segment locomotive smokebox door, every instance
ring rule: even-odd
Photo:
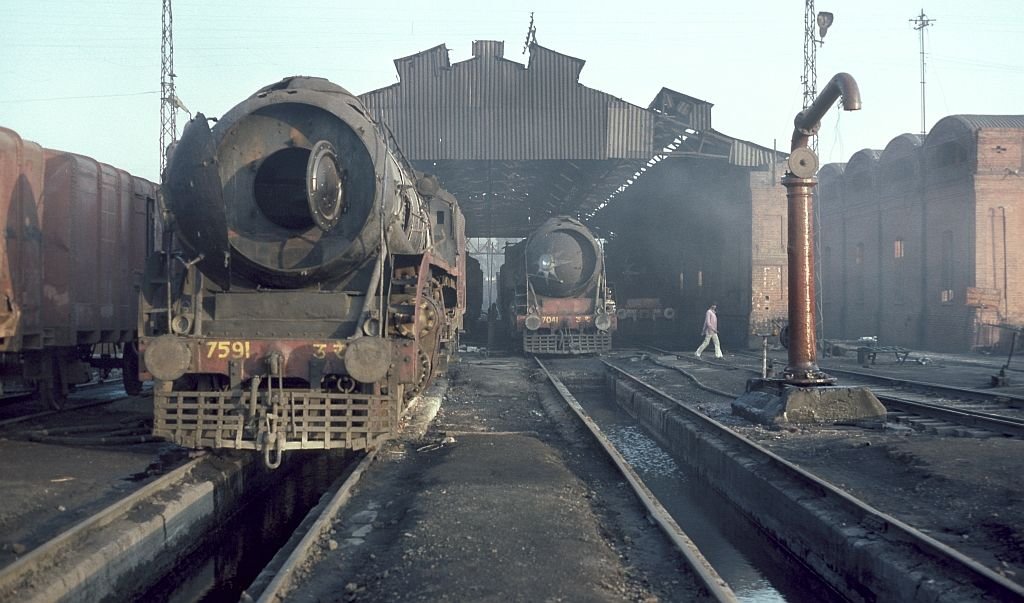
[[[310,213],[318,227],[326,232],[331,230],[339,221],[344,209],[344,171],[338,164],[338,157],[332,144],[324,139],[314,145],[307,164],[306,180],[307,196]]]
[[[187,235],[181,240],[195,256],[205,255],[204,268],[219,281],[226,280],[227,260],[230,256],[221,180],[218,170],[216,158],[217,147],[205,116],[200,113],[187,124],[170,160],[165,177],[166,197],[168,207],[177,222],[179,230]],[[194,241],[202,241],[202,249],[194,248]]]

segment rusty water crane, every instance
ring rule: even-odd
[[[789,300],[788,311],[789,329],[788,364],[783,374],[786,383],[797,385],[818,385],[834,383],[834,379],[820,371],[816,364],[816,325],[814,260],[813,189],[817,183],[818,158],[809,145],[810,140],[818,131],[822,117],[841,96],[843,110],[854,111],[862,108],[859,89],[853,77],[846,73],[839,73],[832,78],[811,105],[796,115],[787,172],[781,182],[787,188],[788,210],[788,282]]]
[[[788,211],[788,310],[789,328],[788,363],[780,379],[766,378],[749,380],[745,394],[732,403],[733,412],[762,423],[840,423],[884,420],[885,409],[868,388],[835,386],[836,379],[819,370],[816,361],[816,331],[813,210],[813,190],[817,183],[818,158],[808,143],[817,132],[822,117],[841,96],[843,110],[852,111],[861,109],[860,92],[855,80],[848,73],[839,73],[828,82],[814,102],[796,115],[787,172],[781,182],[787,188]]]

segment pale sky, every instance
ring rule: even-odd
[[[217,117],[263,86],[297,74],[323,76],[358,94],[397,82],[393,60],[445,43],[453,63],[470,59],[473,39],[504,40],[506,58],[526,64],[523,46],[532,10],[539,44],[586,61],[579,82],[645,108],[663,86],[712,103],[712,127],[727,135],[786,151],[802,96],[804,2],[795,0],[675,1],[611,3],[591,0],[492,3],[448,0],[347,3],[252,0],[173,0],[176,92],[188,109]],[[155,181],[158,176],[161,4],[160,0],[0,0],[0,124],[46,147],[82,153]],[[844,161],[861,148],[882,148],[900,133],[921,131],[919,35],[910,21],[922,11],[935,22],[926,29],[926,128],[950,113],[1024,114],[1024,11],[1020,0],[831,0],[816,0],[815,10],[834,12],[835,21],[818,52],[818,90],[837,72],[850,72],[860,85],[864,109],[853,114],[832,110],[823,121],[819,146],[822,163]],[[179,112],[179,130],[189,118]]]

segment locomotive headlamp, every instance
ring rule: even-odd
[[[173,335],[162,335],[147,343],[143,357],[147,370],[157,379],[165,381],[172,381],[184,375],[190,367],[192,359],[192,354],[188,345],[180,338]]]
[[[603,331],[607,331],[611,326],[612,321],[608,314],[601,313],[596,316],[594,325],[600,330]]]
[[[531,331],[535,331],[539,329],[541,325],[541,320],[539,316],[535,314],[531,314],[526,317],[525,321],[525,325],[527,329]]]
[[[190,332],[192,325],[192,320],[187,314],[177,314],[171,322],[171,329],[174,334],[181,335],[186,335]]]
[[[314,145],[307,164],[307,199],[311,215],[319,228],[326,232],[337,224],[344,209],[344,186],[342,170],[339,168],[337,155],[332,144],[324,139]]]
[[[538,271],[541,276],[556,278],[555,269],[555,262],[554,257],[550,254],[542,254],[538,259]]]

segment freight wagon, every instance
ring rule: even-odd
[[[155,184],[125,171],[78,154],[47,149],[34,142],[23,140],[15,131],[0,127],[0,230],[6,234],[0,246],[0,375],[7,392],[24,386],[36,390],[44,402],[59,409],[72,387],[94,379],[93,368],[105,373],[120,368],[127,393],[140,392],[137,346],[137,297],[148,251],[154,249],[160,237]]]

